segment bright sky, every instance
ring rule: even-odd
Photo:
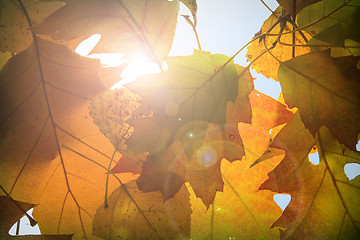
[[[231,56],[235,54],[238,50],[251,40],[255,33],[259,31],[262,24],[269,16],[272,13],[258,0],[197,0],[198,6],[198,15],[197,29],[201,44],[202,50]],[[173,45],[170,56],[191,55],[197,46],[196,38],[190,26],[180,15]],[[256,79],[254,82],[256,89],[276,99],[280,96],[280,84],[274,80],[266,78],[252,70],[251,73]],[[140,58],[134,60],[122,75],[132,81],[136,75],[157,71],[157,66],[154,64],[147,64]],[[97,55],[91,57],[101,58],[103,64],[114,65],[121,63],[121,54],[113,55]],[[38,226],[30,227],[27,218],[22,218],[20,234],[40,234]],[[350,179],[356,177],[360,172],[360,164],[347,164],[345,167],[346,173]],[[282,194],[275,194],[274,199],[283,210],[289,203],[291,199],[290,195]],[[236,63],[246,67],[248,63],[245,56],[246,49],[234,59]],[[82,49],[77,49],[78,52],[86,56],[92,49],[96,45],[89,44]],[[273,10],[278,6],[276,0],[265,0],[266,4]],[[319,160],[318,154],[310,154],[311,161],[317,165]],[[181,5],[180,14],[191,15],[186,7]],[[100,35],[93,36],[94,44],[100,39]],[[9,232],[11,234],[15,234],[15,224]],[[360,147],[358,143],[358,151]]]

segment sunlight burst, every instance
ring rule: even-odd
[[[94,34],[83,41],[79,44],[75,50],[79,55],[85,56],[90,58],[99,59],[101,64],[105,67],[116,67],[121,65],[127,62],[128,66],[124,70],[119,77],[121,80],[110,88],[112,90],[123,87],[124,84],[131,82],[136,80],[136,78],[142,75],[161,72],[160,67],[156,63],[150,62],[146,60],[146,56],[140,55],[133,56],[129,61],[123,60],[123,53],[97,53],[89,54],[95,47],[101,39],[101,34]],[[167,66],[165,63],[162,66],[163,71],[167,69]]]

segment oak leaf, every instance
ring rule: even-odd
[[[69,0],[63,8],[46,18],[44,22],[33,27],[33,31],[50,36],[56,40],[71,40],[83,36],[89,36],[93,34],[100,34],[102,37],[91,53],[105,53],[121,52],[128,56],[147,55],[151,61],[161,64],[167,56],[170,50],[172,43],[176,25],[179,6],[178,0],[173,1],[161,0],[154,0],[150,1],[144,0],[137,1],[129,0],[118,1],[112,0]]]
[[[351,150],[355,150],[355,146],[357,142],[357,137],[360,130],[359,121],[360,123],[360,99],[359,95],[360,85],[359,81],[360,75],[360,71],[355,67],[359,58],[351,57],[332,58],[327,50],[323,52],[312,52],[282,63],[278,73],[284,96],[286,102],[289,107],[298,107],[301,117],[305,125],[314,136],[321,126],[327,126],[336,137]]]

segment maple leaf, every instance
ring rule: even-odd
[[[321,1],[319,0],[295,0],[297,1],[289,0],[277,0],[277,1],[282,8],[293,17],[294,17],[304,8],[315,3]]]
[[[149,56],[150,60],[162,64],[163,60],[166,58],[171,47],[176,25],[179,6],[178,0],[173,1],[161,0],[154,0],[150,1],[146,0],[135,1],[129,0],[118,1],[112,0],[81,0],[69,0],[63,8],[46,18],[43,23],[33,27],[34,32],[49,35],[56,40],[69,40],[77,38],[81,36],[89,36],[93,34],[101,34],[102,37],[91,53],[108,52],[121,52],[127,55],[136,55],[140,53]]]
[[[96,213],[93,224],[93,229],[94,235],[98,236],[104,239],[112,239],[116,238],[131,239],[183,239],[190,236],[190,220],[191,210],[189,200],[189,194],[184,185],[175,197],[164,202],[160,193],[155,192],[147,193],[143,193],[138,190],[135,182],[133,181],[115,190],[109,197],[109,207],[104,209],[104,205],[100,206]]]
[[[249,47],[246,56],[248,61],[253,62],[251,67],[268,78],[271,78],[278,81],[277,73],[279,66],[278,60],[283,61],[290,60],[293,56],[293,48],[292,46],[294,38],[294,44],[299,45],[305,45],[306,42],[299,32],[296,32],[294,36],[291,34],[282,34],[279,40],[277,36],[272,36],[266,35],[270,33],[273,34],[278,34],[281,28],[281,24],[279,22],[274,28],[273,26],[278,20],[281,14],[281,7],[278,7],[270,17],[265,21],[260,30],[260,34],[265,34],[264,39],[257,41],[253,41]],[[298,56],[310,52],[310,48],[300,46],[295,48],[295,56]],[[293,26],[287,20],[284,32],[292,30]],[[266,53],[273,45],[276,41],[280,41],[276,45],[276,47],[271,50],[272,54]],[[307,35],[305,31],[305,38]],[[266,45],[267,49],[263,46]],[[255,62],[254,59],[258,59]],[[263,55],[260,57],[258,56]]]
[[[96,207],[103,203],[106,175],[102,169],[69,151],[61,149],[62,144],[73,147],[103,165],[107,165],[114,149],[93,123],[88,113],[88,105],[93,97],[105,90],[97,73],[101,66],[98,60],[83,58],[66,47],[36,37],[32,45],[27,49],[11,58],[0,72],[0,110],[0,137],[1,141],[0,158],[0,183],[12,196],[20,201],[31,202],[38,204],[33,213],[39,223],[40,228],[43,234],[74,233],[76,238],[86,237],[90,238],[92,217]],[[114,182],[109,180],[108,189],[113,189]]]
[[[55,2],[44,2],[37,0],[28,0],[21,3],[27,10],[26,14],[23,11],[19,1],[10,0],[8,1],[0,1],[0,24],[1,28],[0,35],[0,52],[5,52],[18,53],[24,50],[31,45],[33,40],[31,31],[28,28],[28,21],[27,16],[31,19],[32,24],[36,24],[39,23],[48,16],[63,6],[63,3],[54,1]]]
[[[243,140],[246,152],[246,156],[240,161],[235,161],[231,163],[224,159],[221,162],[221,175],[224,182],[223,192],[217,192],[212,204],[209,208],[197,199],[195,194],[190,191],[191,195],[190,200],[193,213],[192,218],[191,237],[197,239],[228,239],[232,238],[239,239],[278,239],[279,233],[270,227],[276,217],[281,215],[281,209],[277,206],[273,200],[273,194],[269,191],[258,191],[258,187],[266,178],[266,173],[272,170],[277,163],[281,160],[282,156],[277,157],[250,168],[251,163],[266,149],[269,139],[267,135],[249,124],[240,123],[239,128],[240,134]]]
[[[336,137],[351,150],[355,150],[355,146],[357,142],[357,136],[360,131],[359,123],[360,121],[360,111],[359,107],[360,101],[359,94],[359,83],[360,71],[356,68],[356,64],[359,58],[349,57],[331,58],[328,50],[323,52],[313,52],[300,56],[288,61],[281,63],[278,74],[286,103],[291,107],[298,107],[302,119],[306,127],[314,135],[321,126],[327,126]],[[314,61],[318,63],[315,66]]]
[[[25,212],[36,206],[36,205],[28,203],[22,202],[17,201],[12,199],[8,196],[0,196],[0,235],[1,239],[6,240],[64,240],[71,240],[73,235],[33,235],[11,236],[7,233],[13,225],[23,216]]]
[[[223,145],[223,131],[214,124],[210,124],[208,128],[201,138],[205,138],[203,141],[195,143],[196,147],[192,159],[189,160],[185,151],[186,149],[180,141],[174,141],[161,157],[154,156],[150,155],[142,170],[141,174],[137,180],[138,189],[144,192],[159,191],[162,193],[164,200],[171,198],[176,194],[185,182],[189,182],[193,188],[197,197],[201,199],[205,206],[209,207],[215,196],[216,191],[222,191],[223,185],[220,170],[220,160],[222,159]]]
[[[309,33],[312,37],[307,44],[313,50],[324,50],[327,48],[331,47],[332,56],[342,56],[343,49],[338,47],[345,47],[345,40],[349,39],[360,42],[360,36],[359,31],[353,31],[358,27],[358,23],[360,20],[360,1],[358,0],[339,1],[333,0],[324,0],[310,6],[299,13],[298,20],[299,26]]]
[[[247,123],[251,123],[252,115],[252,111],[249,96],[254,88],[253,79],[250,73],[249,69],[236,64],[235,66],[238,74],[238,86],[241,91],[238,91],[238,95],[234,103],[229,101],[227,102],[226,109],[226,121],[224,129],[224,148],[222,156],[231,162],[236,160],[240,160],[244,155],[244,149],[242,141],[238,131],[238,123],[241,122]]]
[[[293,117],[293,113],[287,109],[286,105],[285,105],[274,99],[254,89],[249,96],[252,110],[252,125],[256,128],[265,132],[269,132],[269,130],[275,127],[288,122]]]
[[[266,189],[278,192],[285,192],[290,193],[292,198],[290,203],[281,216],[272,226],[282,228],[281,235],[281,239],[299,239],[306,235],[306,238],[317,239],[352,239],[359,235],[360,231],[360,227],[358,223],[359,189],[359,180],[349,181],[344,172],[344,168],[345,164],[353,162],[359,163],[360,159],[360,155],[343,148],[331,134],[329,130],[324,127],[318,132],[318,146],[320,158],[320,165],[314,166],[308,161],[307,154],[310,150],[314,140],[309,132],[303,126],[297,113],[291,123],[282,130],[274,140],[274,146],[280,147],[286,150],[286,158],[269,174],[269,178],[259,189]],[[295,135],[300,136],[303,141],[296,140]],[[326,208],[324,208],[324,202],[326,202]]]
[[[216,56],[206,52],[195,51],[193,55],[189,56],[169,58],[167,62],[168,66],[168,70],[162,73],[144,76],[132,83],[125,85],[130,89],[142,97],[142,105],[132,114],[139,117],[134,117],[127,122],[134,127],[134,132],[126,141],[129,150],[134,153],[147,152],[151,154],[161,154],[173,142],[175,138],[182,139],[188,134],[192,135],[196,134],[201,136],[195,131],[206,132],[207,124],[198,124],[198,121],[213,123],[220,125],[224,125],[226,121],[226,105],[228,101],[235,101],[238,92],[247,91],[247,89],[238,89],[238,81],[236,71],[234,66],[231,62],[223,66],[230,58],[217,54]],[[192,148],[188,148],[191,153]],[[157,141],[153,141],[156,137]]]

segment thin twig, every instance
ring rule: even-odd
[[[271,12],[274,13],[274,11],[262,0],[260,0],[263,5]]]

